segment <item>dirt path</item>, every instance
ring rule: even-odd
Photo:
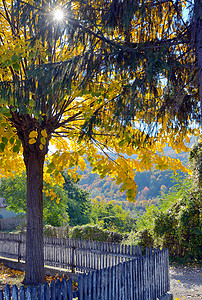
[[[178,266],[180,267],[172,266],[174,267],[170,267],[170,277],[171,289],[170,291],[173,295],[175,300],[176,297],[180,300],[190,300],[188,299],[195,300],[202,300],[202,267],[193,267],[185,266],[187,267]]]

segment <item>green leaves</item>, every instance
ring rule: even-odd
[[[19,71],[20,69],[20,64],[17,62],[16,61],[13,65],[14,70]]]
[[[4,152],[5,146],[7,146],[3,143],[0,143],[0,151],[3,152]]]
[[[16,144],[13,148],[13,152],[16,153],[20,152],[19,151],[19,148]]]
[[[55,165],[52,161],[51,163],[49,163],[47,167],[48,167],[48,168],[47,172],[50,173],[52,173],[56,166]]]
[[[2,142],[5,144],[7,144],[8,140],[8,138],[6,137],[2,137]]]
[[[6,146],[8,142],[8,141],[7,137],[2,137],[2,142],[0,144],[0,152],[4,152]]]
[[[11,59],[13,63],[16,63],[18,60],[18,56],[15,54],[14,53]]]
[[[10,110],[8,106],[4,105],[0,106],[0,115],[1,115],[7,118],[11,117],[10,112]]]
[[[16,143],[13,148],[13,152],[15,153],[19,153],[21,145],[21,141],[19,139],[15,141],[17,142]]]
[[[9,141],[12,146],[15,140],[12,136]]]

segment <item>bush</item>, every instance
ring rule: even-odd
[[[136,236],[137,244],[142,247],[142,252],[145,252],[146,247],[148,247],[149,248],[154,246],[154,241],[153,237],[151,233],[148,229],[143,229],[136,233]]]
[[[99,226],[95,225],[96,226],[88,225],[84,225],[82,226],[77,226],[72,229],[71,234],[71,238],[78,239],[90,240],[95,241],[104,242],[117,243],[121,243],[121,242],[123,239],[123,235],[119,233],[115,232],[111,232],[107,230],[100,229]]]
[[[69,236],[69,227],[67,226],[59,227],[55,227],[51,225],[45,225],[44,228],[44,236],[51,237],[64,238],[68,238]]]
[[[154,240],[151,230],[146,228],[136,232],[134,232],[130,234],[129,235],[124,241],[125,244],[128,244],[136,246],[141,246],[143,255],[145,253],[146,247],[151,248],[149,247],[154,247]]]
[[[202,259],[202,219],[201,212],[202,208],[201,197],[201,192],[193,192],[187,197],[182,198],[176,203],[171,206],[170,209],[165,212],[160,212],[158,216],[155,218],[155,222],[154,231],[155,235],[162,238],[162,246],[168,248],[171,255],[189,258]]]

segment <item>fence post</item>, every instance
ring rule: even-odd
[[[21,286],[20,289],[19,293],[20,299],[21,300],[25,300],[26,298],[25,294],[25,290],[24,286]]]
[[[55,282],[54,280],[53,280],[52,279],[50,286],[51,294],[50,298],[53,300],[57,299],[56,298]]]
[[[32,300],[32,288],[33,287],[29,286],[27,288],[26,297],[27,295],[27,300]]]
[[[0,300],[3,300],[3,290],[0,290]]]
[[[12,300],[18,300],[18,289],[16,285],[13,285],[12,290]]]
[[[6,284],[4,291],[5,295],[5,300],[11,300],[11,292],[9,284]]]
[[[72,273],[75,273],[76,266],[75,265],[75,251],[77,247],[74,245],[72,247],[72,262],[71,263]]]
[[[20,246],[22,242],[20,239],[18,242],[18,262],[20,262],[21,258],[21,252],[20,249],[21,251]]]
[[[66,284],[68,293],[68,297],[67,300],[72,300],[73,298],[73,291],[72,284],[72,280],[73,279],[69,278]]]
[[[44,288],[43,284],[39,284],[38,289],[38,300],[44,300]]]

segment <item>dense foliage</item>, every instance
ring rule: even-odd
[[[121,240],[122,242],[124,236],[123,235],[119,233],[101,229],[99,226],[95,225],[96,226],[89,225],[85,225],[83,226],[78,226],[74,227],[72,231],[70,236],[73,238],[78,239],[90,240],[102,242],[117,243],[121,243]]]
[[[158,202],[158,198],[162,196],[162,194],[167,193],[177,182],[176,176],[173,171],[166,170],[162,171],[157,170],[145,171],[136,173],[135,179],[137,186],[137,192],[135,204],[128,201],[127,200],[125,192],[120,192],[120,187],[108,176],[102,179],[95,173],[91,173],[91,167],[82,172],[80,183],[79,181],[79,186],[86,191],[90,193],[91,198],[95,199],[99,201],[112,201],[117,204],[121,205],[124,210],[133,212],[134,208],[140,211],[144,211],[147,205],[156,204],[156,206]],[[186,175],[180,172],[177,173],[185,177]]]
[[[171,255],[194,259],[202,259],[202,200],[202,196],[201,192],[194,192],[194,191],[180,199],[174,204],[165,212],[159,212],[155,219],[154,230],[154,236],[161,237],[161,246],[168,248]]]
[[[136,223],[135,219],[131,217],[129,212],[124,211],[121,206],[116,204],[115,205],[113,201],[108,202],[108,203],[94,200],[96,201],[93,201],[91,218],[92,216],[92,221],[94,224],[98,224],[101,228],[105,229],[112,230],[122,233],[126,232],[127,233],[134,229]]]
[[[124,210],[129,211],[134,214],[135,210],[141,211],[145,211],[145,207],[152,204],[157,205],[158,203],[158,198],[162,196],[164,193],[168,193],[171,188],[178,182],[178,177],[184,177],[187,175],[179,171],[175,172],[170,170],[156,170],[154,169],[146,171],[138,172],[136,174],[135,179],[137,186],[137,194],[135,199],[135,203],[127,201],[126,194],[125,192],[120,192],[121,183],[119,186],[108,176],[102,179],[100,177],[97,173],[92,173],[92,167],[87,162],[87,168],[83,171],[79,171],[80,177],[79,186],[86,191],[90,192],[90,197],[99,201],[106,202],[112,201],[116,204],[121,205]],[[188,165],[188,152],[176,153],[171,149],[167,147],[165,150],[165,155],[178,159],[185,165]],[[178,176],[175,176],[177,172]]]
[[[190,166],[192,170],[192,179],[194,182],[196,186],[196,189],[202,190],[202,138],[195,143],[190,151],[189,159],[190,163]]]
[[[172,192],[171,191],[159,200],[159,206],[148,206],[146,213],[138,216],[137,223],[137,232],[133,232],[127,239],[126,243],[142,245],[144,249],[146,246],[162,247],[168,248],[171,256],[175,259],[178,257],[185,259],[202,259],[202,190],[196,190],[195,184],[187,179],[175,186]]]

